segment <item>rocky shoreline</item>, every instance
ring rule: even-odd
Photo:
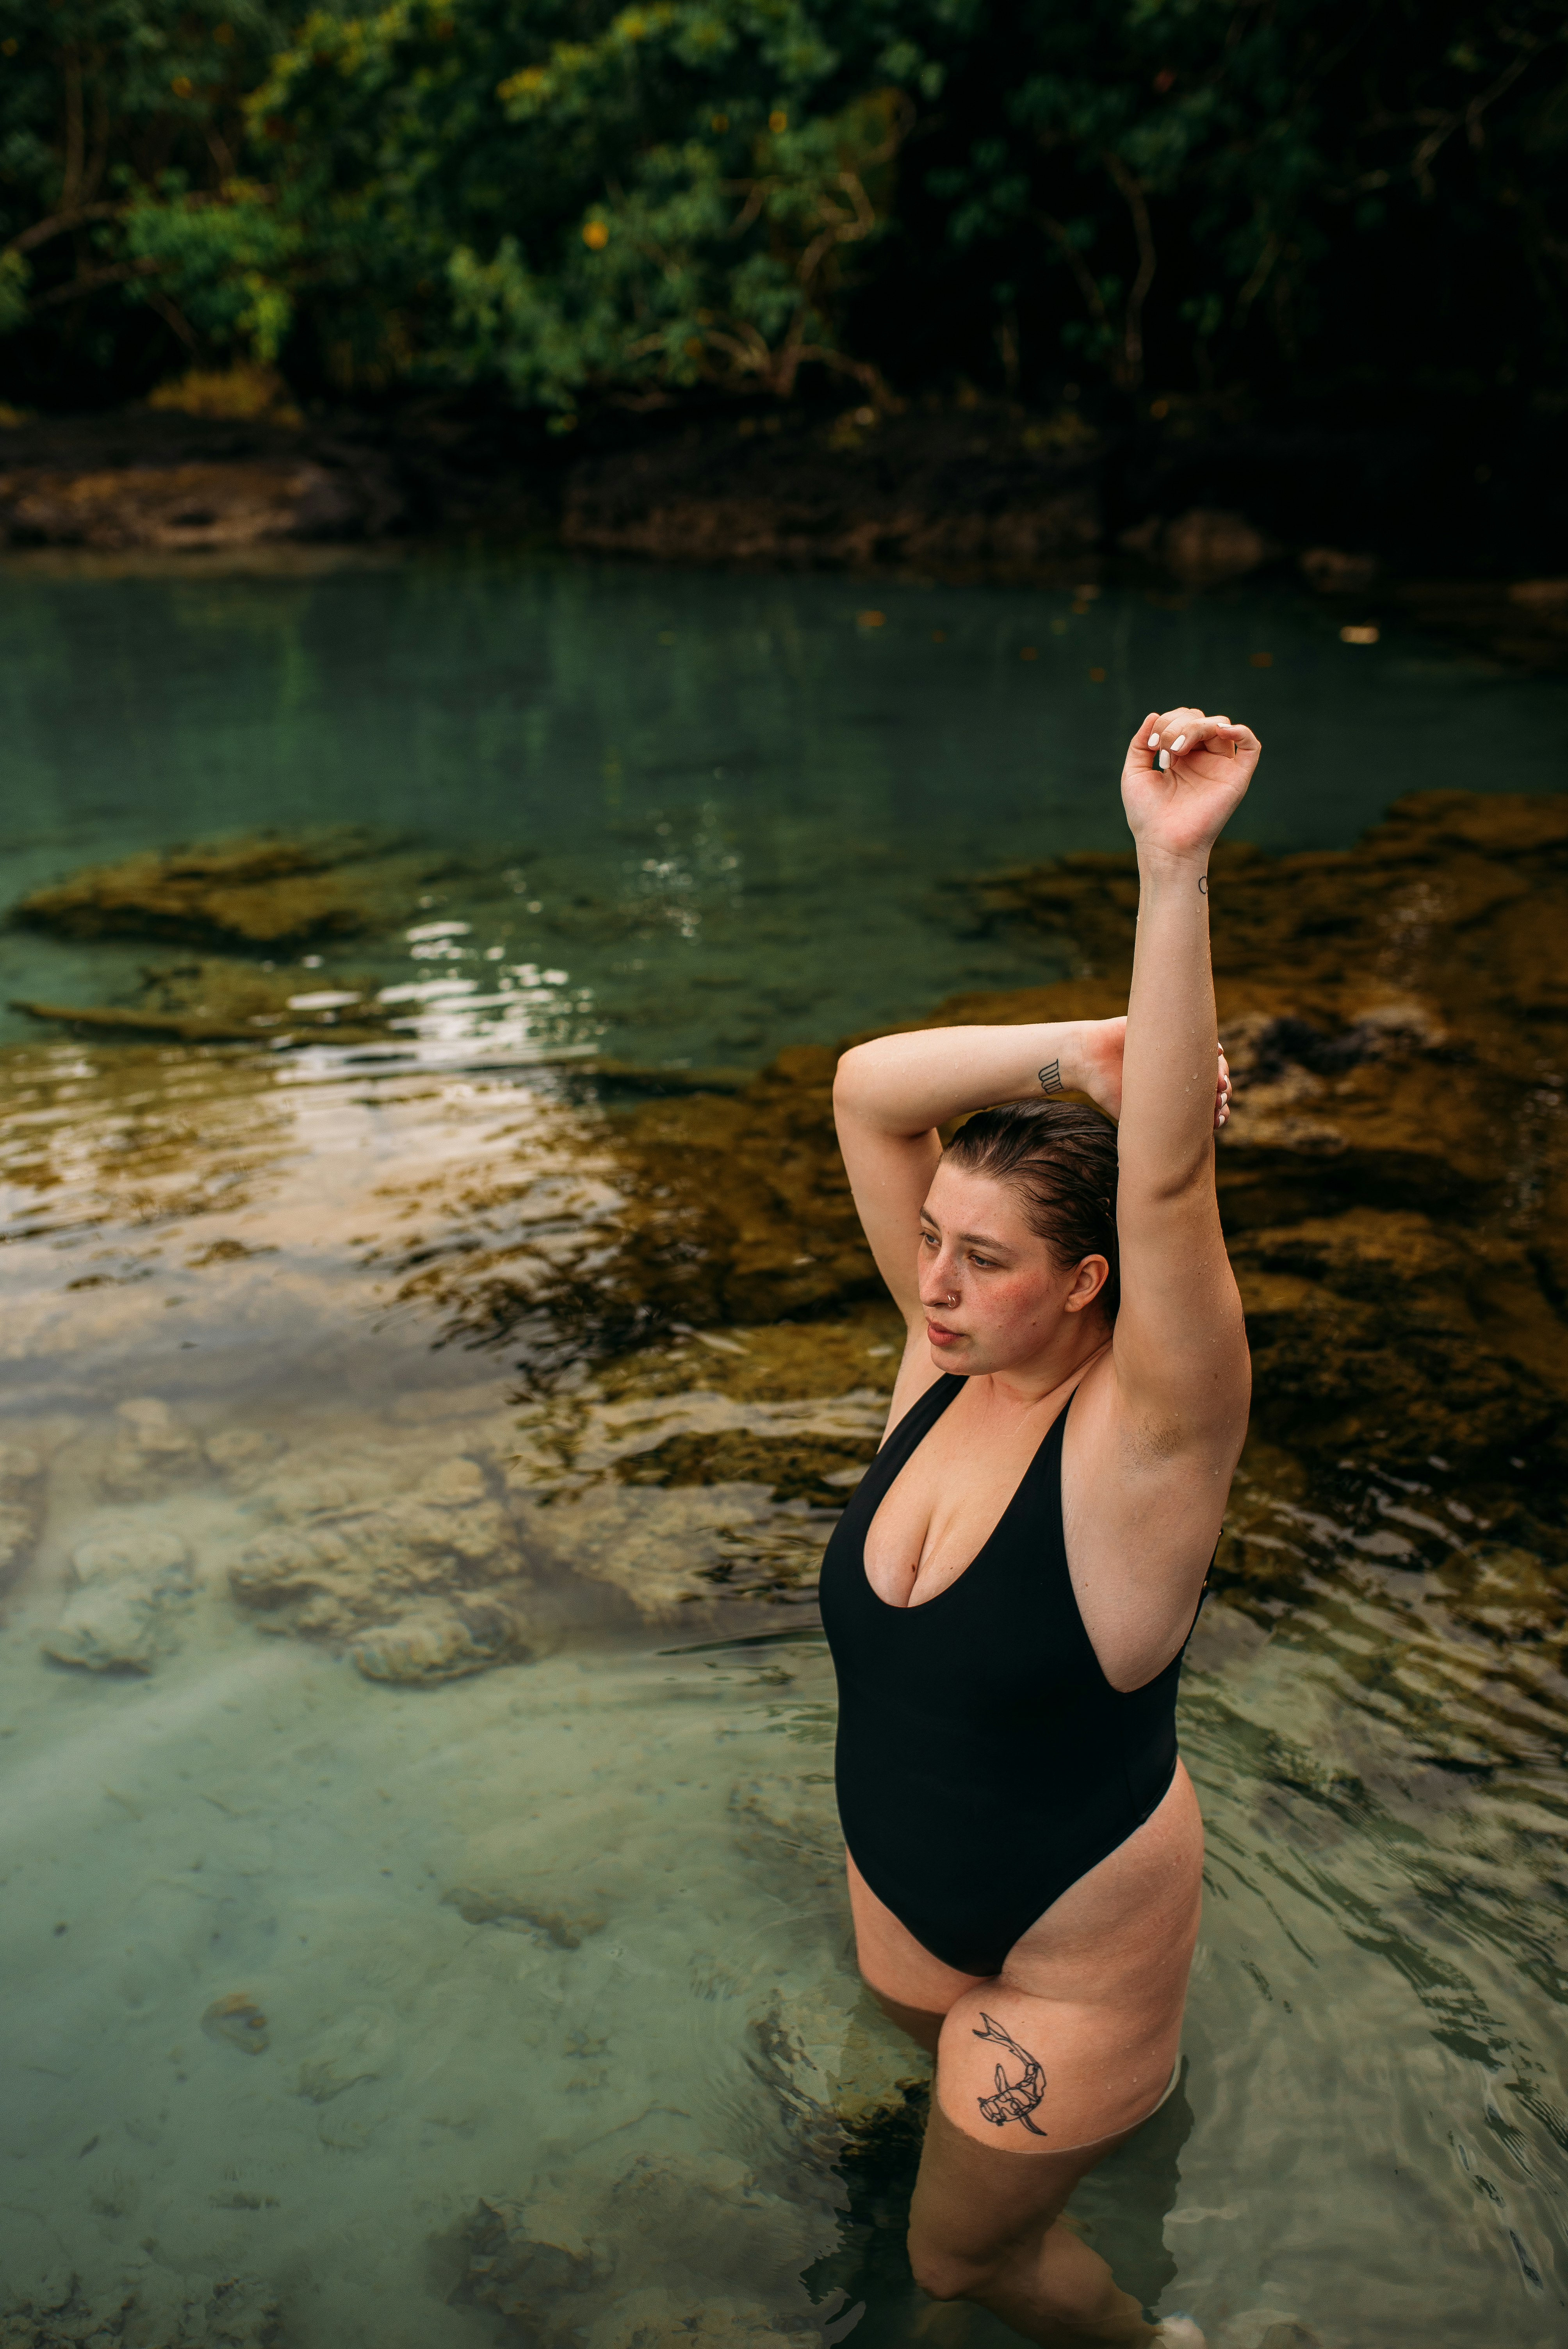
[[[301,420],[193,416],[162,408],[0,424],[0,548],[77,550],[99,558],[232,562],[301,548],[389,551],[429,540],[473,540],[678,563],[1066,585],[1086,578],[1189,595],[1271,575],[1332,601],[1353,624],[1401,614],[1511,667],[1550,671],[1568,665],[1568,588],[1555,496],[1541,496],[1531,434],[1517,435],[1496,464],[1468,465],[1433,432],[1274,428],[1192,412],[1102,429],[1068,407],[1037,417],[998,402],[934,403],[892,415],[872,408],[606,417],[576,432],[552,432],[542,419],[428,403],[393,412]]]

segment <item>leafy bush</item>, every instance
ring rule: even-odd
[[[369,391],[403,383],[489,386],[565,417],[584,400],[658,401],[699,385],[787,397],[804,381],[841,380],[861,398],[969,378],[1042,397],[1070,375],[1127,395],[1248,386],[1267,397],[1421,395],[1556,386],[1568,338],[1568,10],[1547,0],[1100,0],[1078,9],[989,0],[397,0],[371,16],[319,10],[291,28],[256,0],[0,0],[0,344],[10,393],[121,390],[177,364],[278,360],[302,388]]]

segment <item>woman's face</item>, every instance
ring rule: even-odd
[[[1041,1354],[1062,1333],[1064,1317],[1078,1315],[1093,1305],[1109,1270],[1107,1258],[1095,1255],[1074,1266],[1061,1263],[1045,1240],[1029,1227],[1019,1195],[1010,1185],[944,1159],[940,1163],[923,1209],[918,1281],[934,1360],[946,1371],[975,1375],[1022,1366]]]

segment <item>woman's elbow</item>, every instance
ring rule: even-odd
[[[833,1101],[836,1110],[853,1112],[865,1107],[869,1090],[874,1074],[873,1059],[877,1045],[873,1042],[849,1048],[839,1059],[833,1084]]]

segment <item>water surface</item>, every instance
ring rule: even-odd
[[[592,1365],[531,1382],[526,1340],[465,1351],[405,1280],[488,1183],[555,1247],[590,1243],[615,1185],[603,1106],[539,1057],[565,1040],[634,1061],[747,1063],[977,988],[1054,976],[1037,947],[968,933],[944,885],[1013,859],[1123,842],[1112,779],[1130,719],[1179,692],[1252,719],[1270,747],[1246,828],[1274,847],[1346,842],[1407,788],[1552,788],[1564,701],[1407,638],[1352,651],[1320,609],[1251,597],[1211,604],[425,561],[302,577],[0,577],[9,755],[6,896],[95,859],[248,824],[383,822],[467,860],[395,937],[323,956],[390,987],[430,987],[394,1057],[48,1040],[18,1018],[6,1061],[4,1443],[18,1537],[0,1659],[0,1913],[7,1999],[0,2309],[138,2297],[127,2338],[221,2340],[223,2307],[278,2305],[282,2341],[307,2349],[530,2341],[606,2348],[828,2337],[1002,2345],[1001,2326],[913,2292],[899,2249],[923,2072],[857,1990],[831,1808],[832,1682],[802,1577],[831,1515],[754,1481],[639,1483],[637,1461],[678,1438],[873,1441],[892,1359],[873,1317],[823,1374],[747,1381],[770,1332],[702,1332],[622,1381]],[[1357,1464],[1327,1497],[1251,1469],[1236,1506],[1289,1565],[1288,1599],[1210,1605],[1187,1677],[1181,1738],[1209,1821],[1209,1895],[1178,2100],[1079,2197],[1081,2219],[1150,2304],[1189,2307],[1226,2349],[1294,2321],[1330,2349],[1545,2347],[1563,2332],[1565,1690],[1552,1651],[1504,1647],[1450,1619],[1439,1570],[1471,1529],[1462,1492]],[[377,1581],[439,1549],[438,1519],[526,1619],[527,1657],[426,1686],[390,1679]],[[159,949],[0,934],[5,993],[108,1001]],[[262,1545],[343,1561],[316,1638],[235,1595]],[[117,1632],[113,1606],[132,1607],[142,1669],[87,1672],[47,1651]]]

